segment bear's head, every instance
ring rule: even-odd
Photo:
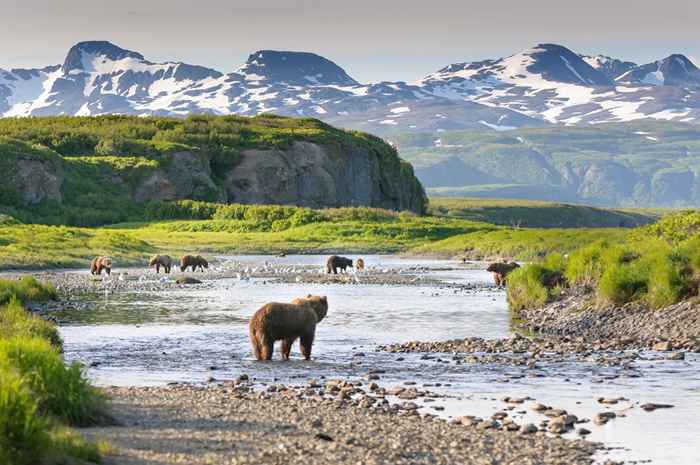
[[[160,256],[155,256],[151,258],[149,262],[149,266],[153,266],[157,263],[159,262]]]
[[[316,314],[317,318],[317,323],[324,319],[327,314],[328,308],[328,302],[326,296],[315,296],[309,294],[304,300],[310,305]]]
[[[208,269],[208,261],[202,257],[201,256],[197,256],[197,258],[199,262],[203,267]]]

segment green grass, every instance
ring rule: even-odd
[[[110,421],[106,399],[99,391],[92,387],[84,376],[82,367],[76,363],[66,367],[61,352],[61,341],[55,326],[29,313],[21,306],[20,301],[27,303],[47,300],[55,296],[55,290],[50,286],[41,284],[29,276],[16,281],[0,280],[0,291],[9,296],[8,304],[0,307],[0,463],[10,465],[49,465],[74,463],[99,462],[104,445],[89,443],[67,427],[92,425]]]
[[[636,210],[604,209],[581,205],[575,205],[542,201],[506,199],[430,197],[429,213],[433,215],[460,218],[516,227],[552,228],[613,227],[632,227],[654,223],[660,216],[659,212],[654,210]]]
[[[327,253],[331,252],[364,253],[396,253],[450,257],[464,257],[481,258],[498,256],[532,260],[552,252],[566,253],[582,245],[604,238],[613,241],[622,239],[626,233],[622,228],[562,229],[514,228],[454,217],[425,216],[368,208],[346,208],[317,210],[284,206],[226,205],[186,201],[185,202],[152,204],[149,215],[154,221],[122,223],[102,228],[79,228],[59,226],[27,225],[0,226],[0,269],[16,268],[31,269],[54,267],[85,267],[94,256],[105,255],[115,259],[117,266],[143,265],[153,253],[181,254],[188,252],[227,254],[240,253]]]
[[[573,250],[567,257],[552,253],[538,263],[529,264],[508,277],[508,293],[511,304],[515,310],[542,306],[556,292],[547,282],[546,276],[548,272],[563,272],[569,286],[587,286],[593,289],[598,300],[606,304],[621,305],[631,302],[640,302],[652,308],[662,308],[696,296],[700,282],[700,232],[696,228],[698,216],[696,212],[685,212],[666,216],[656,225],[637,228],[614,241],[608,240],[596,241]]]

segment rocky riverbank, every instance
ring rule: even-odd
[[[449,423],[429,415],[420,416],[410,401],[395,407],[379,399],[372,402],[357,392],[358,387],[340,382],[324,386],[311,383],[305,387],[270,386],[264,391],[254,390],[246,381],[206,386],[178,385],[156,388],[111,388],[106,391],[113,399],[114,411],[122,426],[82,430],[89,439],[106,439],[114,448],[114,455],[107,458],[107,463],[124,465],[159,464],[318,464],[441,464],[470,463],[474,464],[561,465],[589,464],[598,445],[580,440],[566,440],[546,435],[535,427],[500,427],[500,421],[472,421],[466,418]]]
[[[644,348],[664,351],[673,350],[685,350],[700,352],[700,301],[696,299],[686,301],[661,309],[651,309],[642,303],[633,302],[620,306],[598,304],[588,289],[574,289],[566,292],[558,300],[538,309],[530,309],[517,312],[521,328],[541,334],[562,338],[574,338],[627,348]]]

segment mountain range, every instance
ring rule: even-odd
[[[106,41],[80,42],[70,49],[63,63],[38,69],[0,69],[0,116],[92,115],[114,113],[140,115],[185,115],[191,113],[233,114],[250,115],[271,112],[283,115],[315,117],[338,126],[363,130],[381,135],[410,132],[423,133],[476,128],[502,130],[526,127],[541,127],[559,123],[569,125],[653,119],[695,123],[700,122],[700,70],[685,56],[675,54],[652,63],[640,64],[604,56],[584,56],[557,44],[541,44],[505,58],[449,65],[416,82],[384,82],[368,84],[359,83],[333,61],[312,53],[263,50],[253,53],[244,64],[233,72],[225,73],[205,67],[179,62],[153,63],[137,52],[126,50]]]

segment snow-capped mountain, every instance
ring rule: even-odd
[[[417,85],[429,92],[447,98],[469,101],[499,108],[507,108],[535,118],[543,119],[549,122],[570,124],[627,121],[647,118],[686,121],[700,121],[700,89],[694,80],[696,69],[689,60],[679,55],[654,64],[654,70],[659,69],[663,77],[658,86],[625,77],[641,67],[634,67],[624,72],[632,63],[614,63],[601,57],[581,57],[563,46],[552,44],[543,44],[503,59],[451,65],[421,80]],[[617,67],[624,73],[616,78],[611,70]]]
[[[679,86],[689,86],[700,87],[700,71],[693,62],[683,55],[674,54],[662,60],[632,68],[615,79],[619,82],[641,84]]]
[[[677,54],[653,64],[638,66],[633,63],[602,56],[582,56],[560,45],[543,44],[505,58],[450,65],[415,83],[397,82],[360,84],[336,63],[313,53],[264,50],[253,53],[241,67],[227,74],[209,68],[178,62],[153,63],[140,54],[103,41],[80,42],[71,48],[62,64],[39,69],[0,70],[0,116],[56,115],[90,115],[112,113],[147,115],[185,115],[191,113],[236,114],[251,115],[267,112],[296,116],[313,116],[337,125],[383,134],[410,131],[432,131],[484,127],[500,130],[553,123],[594,123],[648,118],[700,121],[700,71],[685,57]]]
[[[595,69],[601,72],[610,79],[613,80],[639,65],[632,62],[620,60],[603,55],[589,56],[581,55],[581,58],[588,64]]]

